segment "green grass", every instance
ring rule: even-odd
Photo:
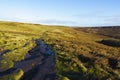
[[[24,55],[28,53],[27,52],[35,46],[35,42],[34,44],[35,39],[42,39],[42,41],[50,46],[53,50],[55,54],[56,58],[56,64],[55,69],[56,67],[56,72],[58,80],[79,80],[77,79],[86,80],[86,79],[93,80],[99,80],[104,79],[102,80],[113,79],[111,80],[117,79],[119,80],[120,78],[120,70],[116,68],[116,69],[111,68],[109,62],[109,58],[114,58],[119,62],[120,58],[120,54],[119,56],[120,51],[120,47],[117,47],[109,46],[96,42],[107,38],[109,37],[104,36],[100,36],[95,34],[87,33],[80,31],[78,31],[72,28],[68,27],[50,26],[41,25],[27,24],[23,23],[19,23],[13,22],[15,23],[7,22],[0,22],[0,52],[5,51],[3,50],[8,50],[10,51],[6,53],[1,56],[4,59],[0,61],[0,71],[3,71],[13,67],[14,63],[18,61],[20,61],[24,59]],[[6,80],[4,75],[2,80]],[[118,63],[117,67],[119,67],[119,65],[120,63]],[[6,77],[9,77],[7,74]],[[21,75],[19,76],[18,74],[19,78]]]
[[[108,58],[114,57],[115,58],[120,59],[120,54],[119,56],[120,47],[116,48],[108,46],[98,43],[96,42],[98,41],[104,38],[104,37],[102,38],[96,35],[88,34],[89,33],[78,32],[70,28],[66,29],[68,30],[64,29],[63,32],[64,30],[64,34],[63,36],[62,34],[63,33],[55,34],[51,32],[47,33],[49,34],[48,37],[43,39],[44,41],[45,42],[51,46],[56,54],[56,72],[58,73],[58,77],[61,77],[61,74],[63,77],[67,77],[72,80],[76,79],[76,80],[80,78],[80,76],[82,80],[91,78],[91,80],[100,79],[107,79],[112,78],[110,79],[116,78],[114,79],[119,79],[118,74],[115,75],[117,76],[112,76],[111,72],[114,72],[114,70],[109,67]],[[85,60],[85,56],[89,58],[91,60],[85,61],[83,61],[79,60],[79,55],[84,55],[83,60]],[[70,36],[64,36],[66,34],[72,35]],[[98,66],[97,68],[95,67]]]
[[[25,55],[29,50],[33,48],[33,46],[35,46],[33,39],[32,41],[32,36],[27,36],[19,34],[8,33],[4,32],[6,33],[3,32],[0,32],[1,36],[0,35],[1,40],[0,38],[0,45],[1,43],[0,47],[0,49],[1,47],[0,52],[5,52],[3,51],[7,50],[9,51],[1,55],[3,56],[1,56],[2,60],[0,62],[1,63],[0,66],[0,71],[3,71],[8,69],[12,67],[13,67],[14,63],[14,62],[23,60]]]

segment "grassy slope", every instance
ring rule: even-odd
[[[34,41],[36,38],[40,38],[51,47],[54,51],[56,55],[56,68],[57,76],[58,76],[60,80],[68,78],[72,80],[79,79],[85,80],[87,79],[92,80],[109,79],[107,78],[114,79],[120,79],[120,70],[118,69],[120,66],[120,62],[119,64],[120,58],[120,48],[118,47],[113,47],[101,44],[96,42],[108,37],[102,36],[100,36],[95,34],[85,33],[81,31],[78,31],[72,28],[67,27],[63,27],[39,25],[29,24],[5,22],[0,22],[0,39],[1,37],[0,44],[0,52],[8,49],[11,51],[1,56],[4,59],[0,61],[0,68],[1,70],[5,70],[12,67],[14,62],[17,61],[24,59],[24,56],[27,52],[30,49],[35,45],[34,42]],[[115,63],[115,60],[117,64],[112,64],[111,66],[111,62],[114,63]],[[27,42],[27,46],[23,47],[26,44]],[[8,63],[12,62],[9,64]],[[5,67],[8,66],[10,67]]]

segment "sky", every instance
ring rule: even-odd
[[[0,0],[0,21],[12,21],[17,22],[34,23],[40,24],[55,25],[60,25],[77,26],[83,26],[81,27],[90,26],[116,26],[120,25],[120,0]]]

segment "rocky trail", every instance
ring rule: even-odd
[[[45,44],[41,42],[43,41],[37,40],[36,41],[36,45],[33,49],[29,51],[27,55],[26,54],[25,59],[19,62],[17,62],[15,63],[13,68],[6,71],[0,73],[0,74],[4,75],[9,74],[15,71],[15,69],[19,69],[19,68],[23,70],[24,71],[24,75],[22,76],[21,80],[55,80],[55,67],[54,69],[55,65],[55,57],[54,52]]]

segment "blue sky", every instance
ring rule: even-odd
[[[120,0],[0,0],[0,20],[3,21],[12,21],[21,22],[36,23],[60,25],[81,26],[104,26],[111,25],[109,26],[116,25],[120,25]]]

